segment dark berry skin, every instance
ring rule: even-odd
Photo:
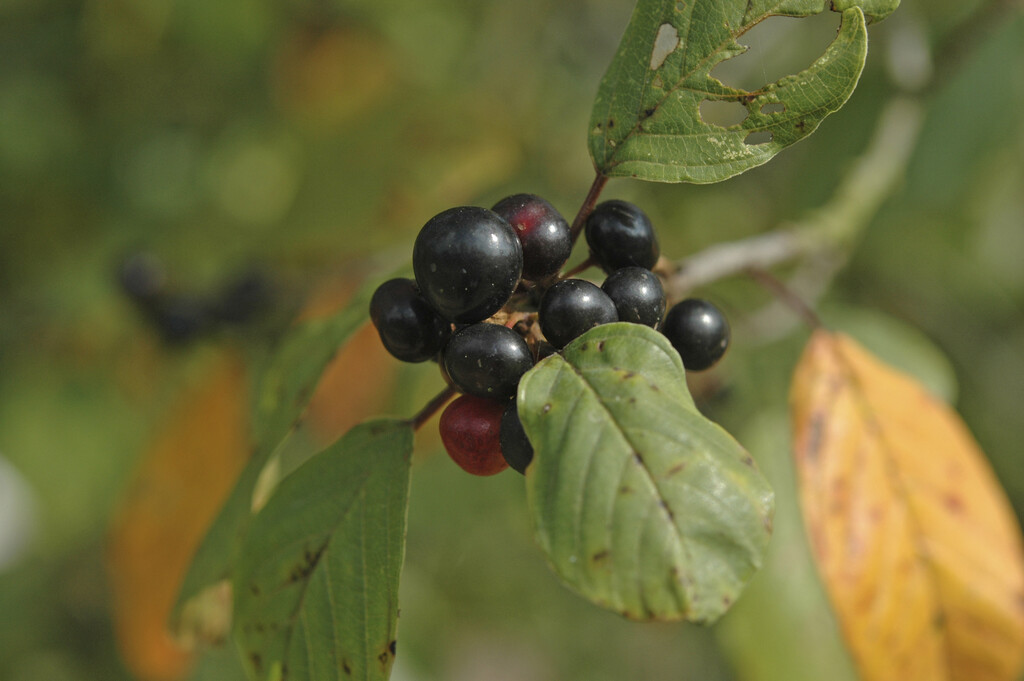
[[[722,357],[728,347],[730,339],[730,329],[724,314],[710,302],[695,298],[685,300],[672,307],[667,314],[661,330],[679,353],[686,369],[692,371],[700,371],[710,368]]]
[[[521,376],[534,365],[533,356],[525,340],[513,330],[503,326],[483,322],[459,329],[452,337],[445,348],[443,362],[454,385],[461,391],[467,394],[499,400],[507,400],[514,396]]]
[[[474,475],[487,476],[496,474],[509,467],[501,452],[500,437],[501,421],[505,403],[469,395],[463,395],[451,402],[442,413],[439,426],[441,439],[450,457],[464,470]]]
[[[160,260],[150,253],[144,252],[137,252],[128,256],[121,262],[118,273],[119,282],[123,291],[131,298],[140,303],[151,303],[166,292],[166,275],[164,267]]]
[[[535,348],[536,356],[536,360],[539,362],[547,357],[557,353],[558,350],[551,343],[544,341],[538,341]]]
[[[516,401],[512,401],[505,409],[502,416],[500,428],[500,441],[502,454],[508,465],[519,473],[524,474],[534,455],[533,447],[527,437],[518,414]]]
[[[370,316],[384,346],[397,359],[407,362],[422,362],[435,356],[441,351],[451,334],[451,325],[436,313],[420,294],[415,282],[409,279],[397,278],[385,282],[378,287],[371,298]]]
[[[517,194],[503,199],[493,206],[492,210],[507,221],[513,228],[522,245],[523,251],[523,278],[532,281],[539,281],[557,273],[569,257],[573,246],[569,224],[564,218],[549,202],[538,196],[530,194]]]
[[[586,219],[585,234],[592,258],[608,273],[624,267],[634,266],[651,269],[660,257],[660,249],[651,222],[645,213],[635,205],[621,200],[613,200],[600,203]]]
[[[213,327],[209,303],[200,297],[182,294],[159,297],[152,306],[148,308],[149,314],[158,329],[163,340],[170,345],[182,345],[197,339],[211,331]]]
[[[587,281],[578,279],[565,279],[554,284],[545,294],[540,304],[538,317],[541,329],[548,342],[560,349],[587,330],[599,325],[619,321],[614,302],[601,288]]]
[[[457,207],[445,211],[430,219],[417,236],[413,252],[413,264],[415,277],[424,297],[443,318],[459,323],[473,323],[487,318],[504,306],[519,282],[523,265],[522,246],[513,229],[505,220],[489,210],[476,207]]]
[[[218,320],[230,324],[243,324],[250,321],[264,313],[270,308],[274,297],[273,285],[268,274],[255,268],[238,275],[226,283],[214,305],[214,313]]]
[[[615,305],[620,321],[635,323],[657,328],[665,313],[666,301],[660,278],[649,270],[639,267],[625,267],[617,270],[608,276],[602,286]]]

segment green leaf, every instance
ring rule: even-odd
[[[323,371],[341,347],[368,318],[369,301],[378,285],[389,276],[377,276],[365,283],[352,297],[345,309],[332,316],[308,321],[294,328],[285,338],[262,374],[256,393],[253,417],[255,448],[229,496],[200,545],[183,582],[171,619],[177,621],[185,603],[210,585],[227,578],[250,519],[254,492],[261,473],[272,456],[279,451],[298,426]]]
[[[853,92],[866,60],[867,38],[864,15],[859,5],[892,6],[897,0],[860,0],[842,12],[841,30],[824,54],[809,68],[751,92],[726,86],[709,74],[716,65],[747,50],[737,39],[757,23],[772,15],[808,16],[825,11],[825,0],[639,0],[618,51],[602,81],[591,113],[589,148],[597,170],[604,175],[667,182],[711,183],[721,181],[764,163],[785,148],[810,135],[827,115],[839,109]],[[749,114],[741,123],[725,128],[703,122],[698,109],[704,100],[743,103]],[[770,141],[755,144],[751,134],[771,135]]]
[[[713,621],[726,610],[761,563],[771,531],[773,493],[752,459],[726,431],[699,414],[688,393],[682,361],[663,335],[645,326],[621,323],[596,327],[568,345],[562,354],[545,359],[523,377],[518,394],[520,416],[536,455],[527,472],[527,497],[537,537],[554,570],[567,585],[599,605],[633,619]]]
[[[235,636],[250,678],[307,681],[326,679],[387,680],[395,653],[398,587],[404,549],[413,429],[407,421],[379,420],[359,425],[330,447],[312,458],[283,480],[265,507],[254,517],[240,553],[233,586],[235,595],[234,620]]]
[[[860,8],[863,12],[868,21],[873,23],[883,20],[898,8],[901,0],[832,0],[832,10],[838,12],[843,12],[855,6]]]

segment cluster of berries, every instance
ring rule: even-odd
[[[661,254],[650,219],[637,206],[617,199],[599,204],[587,218],[585,232],[591,260],[608,274],[602,285],[557,275],[571,254],[573,240],[569,224],[549,202],[535,195],[519,194],[502,199],[491,209],[456,206],[429,219],[416,239],[413,254],[414,279],[391,279],[380,286],[371,298],[370,315],[385,348],[398,359],[409,362],[437,360],[447,381],[462,394],[447,407],[440,419],[441,438],[450,456],[466,471],[481,475],[495,474],[509,466],[523,474],[534,453],[518,418],[515,396],[520,378],[536,363],[595,326],[624,320],[661,330],[680,353],[688,370],[708,369],[726,352],[730,328],[719,310],[705,300],[687,299],[665,313],[666,299],[660,279],[652,270]]]
[[[118,278],[121,288],[145,317],[158,331],[165,342],[171,345],[182,345],[225,327],[245,325],[262,314],[271,306],[274,296],[273,286],[266,274],[258,269],[250,269],[227,280],[214,293],[202,294],[175,290],[170,286],[164,265],[158,258],[148,252],[137,252],[126,257],[120,264]]]

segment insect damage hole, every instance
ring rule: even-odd
[[[725,128],[741,124],[746,118],[749,110],[737,101],[727,101],[704,99],[699,106],[699,114],[704,123]]]
[[[660,68],[669,55],[678,48],[681,44],[676,28],[670,24],[666,23],[660,26],[656,36],[649,66],[651,70],[656,70]]]
[[[710,75],[728,86],[753,92],[761,91],[766,84],[774,82],[785,76],[797,73],[807,68],[825,51],[836,35],[839,23],[839,14],[825,11],[819,14],[801,18],[773,16],[756,23],[737,40],[748,49],[740,55],[723,60],[712,69]]]
[[[753,131],[747,135],[744,140],[744,144],[753,146],[760,145],[771,142],[773,138],[773,135],[771,131],[763,130],[758,131]]]

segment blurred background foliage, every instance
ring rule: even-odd
[[[613,0],[219,0],[0,0],[0,678],[12,681],[102,679],[241,679],[230,645],[186,658],[161,640],[125,633],[158,627],[211,501],[223,493],[246,446],[235,438],[245,419],[229,409],[194,405],[238,404],[287,319],[299,309],[317,315],[337,307],[380,252],[402,261],[425,219],[454,204],[490,205],[509,192],[540,193],[571,217],[593,177],[584,139],[593,96],[633,5]],[[904,180],[871,223],[821,303],[826,318],[954,400],[990,457],[1019,515],[1024,508],[1022,388],[1024,381],[1024,144],[1024,22],[1011,3],[906,0],[897,14],[872,30],[868,69],[850,103],[810,138],[765,166],[725,183],[705,187],[612,181],[605,195],[638,201],[658,225],[664,254],[680,258],[717,242],[763,233],[822,204],[871,135],[878,111],[930,52],[936,67],[922,94],[928,118]],[[768,566],[730,615],[714,628],[632,624],[579,600],[558,584],[531,541],[521,477],[471,478],[446,461],[429,426],[418,436],[395,680],[853,679],[802,539],[788,455],[786,408],[789,375],[808,332],[799,326],[772,336],[752,321],[770,296],[739,278],[698,292],[721,303],[735,323],[734,348],[720,368],[693,381],[701,406],[748,446],[779,490],[777,533]],[[340,356],[318,391],[310,417],[284,459],[300,461],[353,421],[376,410],[410,414],[442,385],[433,366],[401,367],[381,354],[371,331]],[[193,342],[168,343],[118,286],[118,264],[139,250],[161,259],[173,290],[204,297],[254,266],[271,282],[273,304],[258,321],[219,329]],[[770,19],[744,39],[753,49],[715,72],[730,84],[754,87],[809,64],[827,44],[839,19],[832,14],[808,20]],[[995,7],[994,22],[973,20]]]

